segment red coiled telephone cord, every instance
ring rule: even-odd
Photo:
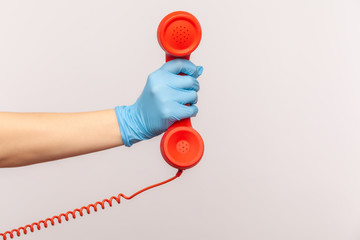
[[[128,197],[121,193],[117,197],[113,196],[108,199],[104,199],[103,201],[99,201],[93,204],[89,204],[88,206],[84,206],[79,209],[75,209],[66,213],[62,213],[51,218],[48,218],[19,228],[4,232],[5,233],[0,233],[0,237],[1,237],[5,240],[7,239],[7,235],[9,235],[11,239],[14,237],[14,232],[19,238],[21,231],[25,234],[27,234],[29,228],[32,233],[35,226],[39,231],[41,228],[41,223],[47,229],[49,221],[51,225],[55,225],[55,219],[60,223],[62,222],[61,218],[64,217],[67,222],[69,219],[69,215],[71,215],[73,219],[76,219],[76,211],[83,217],[83,210],[86,210],[87,214],[90,214],[90,208],[93,208],[96,213],[98,209],[97,207],[99,204],[103,210],[105,207],[105,203],[108,203],[109,207],[112,207],[112,201],[115,200],[119,205],[122,197],[127,200],[129,200],[141,193],[150,189],[167,183],[177,178],[182,174],[182,170],[178,170],[175,176],[167,180],[161,182],[142,189]]]

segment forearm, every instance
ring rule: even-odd
[[[76,113],[24,113],[0,112],[0,167],[11,167],[28,165],[38,163],[90,153],[115,147],[123,144],[119,127],[114,109]]]

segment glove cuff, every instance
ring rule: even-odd
[[[134,124],[135,119],[133,117],[133,105],[129,105],[131,106],[117,106],[115,107],[115,111],[120,129],[121,133],[122,140],[125,146],[129,147],[133,145],[133,144],[142,140],[142,137],[138,135],[138,131],[139,132],[136,128],[136,123]]]

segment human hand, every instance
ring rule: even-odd
[[[166,63],[159,69],[149,75],[144,89],[141,95],[133,105],[127,106],[118,106],[114,108],[117,116],[123,142],[127,146],[131,146],[132,144],[142,140],[149,139],[162,133],[168,129],[173,123],[179,120],[195,116],[199,110],[195,105],[198,98],[197,93],[199,90],[199,83],[196,79],[203,73],[203,67],[194,65],[192,62],[182,59],[176,59]],[[181,73],[186,75],[177,75]],[[186,104],[190,104],[188,107]]]

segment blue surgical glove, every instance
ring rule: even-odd
[[[173,123],[179,120],[195,116],[199,109],[194,105],[197,101],[197,92],[199,89],[199,83],[197,79],[202,73],[204,67],[196,66],[191,62],[183,59],[176,59],[166,63],[159,69],[149,75],[144,89],[141,95],[133,105],[127,106],[116,106],[115,110],[119,125],[123,142],[128,147],[137,142],[142,140],[149,139],[162,133],[168,129]],[[186,74],[184,76],[176,75],[180,73]],[[187,107],[185,104],[191,104]]]

